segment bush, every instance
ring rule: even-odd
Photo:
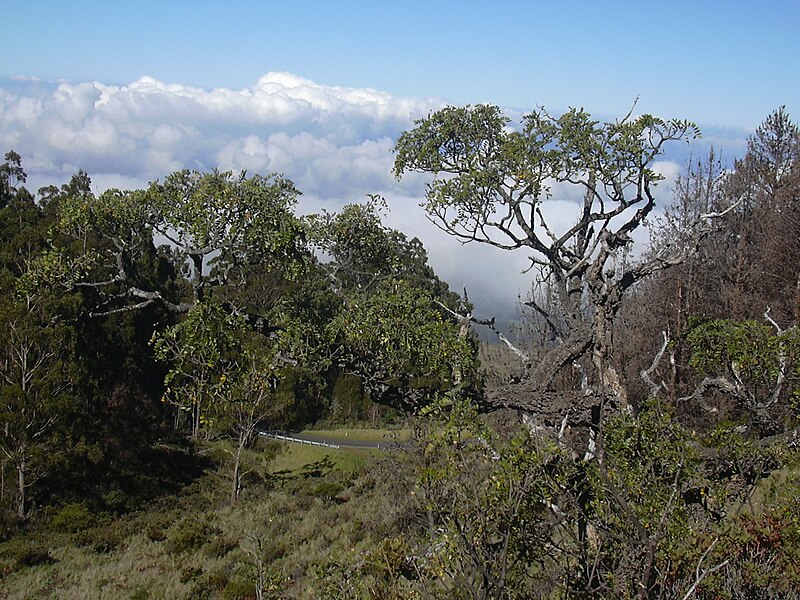
[[[199,567],[187,566],[181,570],[179,579],[181,583],[185,584],[198,578],[203,574],[203,570]]]
[[[201,569],[188,568],[183,570],[187,576],[201,572],[193,578],[188,578],[184,583],[195,581],[187,596],[187,600],[202,600],[214,598],[219,598],[229,583],[229,579],[228,568],[217,569],[203,573]],[[254,594],[251,598],[255,598]]]
[[[73,533],[87,529],[96,524],[97,520],[97,516],[83,503],[71,503],[62,507],[53,517],[51,521],[51,527],[57,531],[69,533]]]
[[[122,545],[123,541],[122,535],[114,525],[108,525],[91,528],[75,533],[73,539],[76,544],[83,547],[89,548],[95,553],[99,554],[112,552]]]
[[[173,554],[178,554],[191,550],[200,548],[212,540],[212,537],[219,535],[221,531],[211,526],[207,517],[202,518],[196,517],[189,517],[181,522],[172,529],[167,537],[166,546],[167,551]]]
[[[256,597],[256,587],[254,582],[236,579],[227,583],[222,596],[224,600],[248,600]]]
[[[148,514],[144,528],[144,531],[148,539],[153,542],[161,542],[167,539],[167,531],[173,523],[173,519],[168,515],[159,513],[155,514]]]
[[[142,587],[137,587],[131,592],[130,600],[148,600],[150,597],[150,592],[146,588]]]
[[[238,547],[238,542],[222,535],[211,540],[204,546],[203,551],[204,556],[211,558],[221,558],[223,557],[233,550]]]
[[[116,513],[122,513],[129,509],[129,498],[127,494],[121,490],[118,489],[114,489],[103,495],[103,501],[107,509]]]
[[[19,538],[15,538],[0,545],[0,555],[7,560],[4,571],[12,571],[45,564],[50,564],[56,562],[49,552],[42,541]]]

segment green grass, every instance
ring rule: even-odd
[[[315,465],[321,465],[323,469],[330,470],[334,469],[346,472],[354,472],[362,467],[366,458],[378,452],[377,450],[355,449],[335,449],[288,442],[282,442],[282,451],[270,462],[269,472],[273,474],[300,474],[303,470],[307,470]]]
[[[311,429],[303,431],[303,435],[348,440],[371,441],[407,441],[411,433],[409,429],[380,429],[350,428],[338,428],[336,429]]]
[[[168,496],[124,516],[93,519],[88,530],[74,532],[56,519],[54,524],[43,520],[36,530],[0,545],[0,600],[127,598],[193,600],[204,597],[210,600],[253,597],[254,569],[251,552],[259,543],[270,579],[279,591],[265,597],[299,600],[320,596],[315,572],[334,557],[355,561],[388,536],[393,535],[408,492],[396,495],[396,484],[389,485],[396,468],[387,466],[383,452],[358,449],[334,449],[265,440],[246,453],[248,474],[240,501],[232,506],[228,500],[231,443],[222,441],[206,444],[199,450],[209,459],[210,469],[174,496]],[[81,541],[96,529],[115,534],[120,542],[104,552]],[[28,548],[40,548],[45,559],[27,566],[14,561]],[[378,455],[378,462],[370,461],[372,455]]]

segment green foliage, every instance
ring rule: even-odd
[[[558,435],[519,430],[515,423],[491,428],[470,399],[479,395],[475,346],[458,315],[470,310],[431,270],[423,244],[383,225],[381,199],[301,219],[293,213],[298,191],[283,178],[180,171],[142,190],[92,193],[89,177],[81,171],[66,185],[41,190],[41,206],[27,193],[19,155],[10,151],[0,167],[0,448],[4,452],[2,503],[15,505],[27,537],[0,543],[2,587],[29,596],[106,594],[202,598],[299,597],[368,598],[463,597],[683,597],[698,578],[697,597],[721,598],[792,595],[800,580],[796,456],[787,443],[750,439],[738,420],[697,435],[682,427],[668,405],[644,405],[638,414],[621,413],[590,424],[597,455],[585,455],[569,445],[588,433],[570,410]],[[569,283],[576,310],[563,319],[616,311],[614,300],[638,275],[623,270],[608,278],[604,261],[629,244],[629,235],[653,209],[652,187],[661,179],[651,164],[666,142],[695,135],[692,123],[641,116],[605,124],[574,108],[557,119],[538,109],[514,127],[496,106],[438,110],[398,139],[395,175],[415,170],[433,174],[426,209],[445,232],[507,248],[530,247],[536,263]],[[717,320],[692,323],[686,336],[692,367],[707,377],[727,378],[756,409],[798,390],[800,333],[750,321]],[[360,419],[372,400],[421,414],[420,433],[398,456],[376,451],[326,449],[250,444],[259,424],[303,424],[323,414],[330,398],[332,419]],[[794,151],[797,133],[779,113],[750,149],[768,187],[778,188],[789,172],[772,167]],[[588,188],[582,218],[560,238],[546,227],[542,205],[564,183]],[[165,430],[190,412],[193,432],[236,438],[174,448],[186,440]],[[257,492],[227,504],[219,481],[232,479],[234,501],[244,480]],[[51,563],[55,555],[64,563],[26,573],[28,567]],[[588,381],[605,380],[601,367]]]
[[[97,521],[97,515],[90,510],[84,503],[71,503],[62,507],[58,512],[54,514],[51,520],[51,526],[54,530],[59,531],[72,533],[84,530],[90,528]]]
[[[701,476],[699,472],[699,456],[693,448],[691,435],[679,425],[669,413],[663,412],[654,406],[647,406],[638,416],[622,415],[611,419],[604,429],[605,466],[601,487],[612,488],[622,491],[645,529],[657,529],[665,507],[671,503],[676,507],[679,503],[675,497],[682,487],[694,482],[695,486]],[[643,481],[649,482],[647,486],[642,486]]]
[[[0,556],[5,564],[0,564],[0,582],[3,575],[16,570],[54,563],[55,559],[50,554],[49,550],[42,540],[34,538],[33,539],[17,537],[0,544]]]
[[[210,520],[206,517],[192,515],[182,520],[171,529],[166,540],[166,550],[172,554],[181,554],[193,550],[198,550],[210,542],[221,533],[218,529],[212,526]]]
[[[124,191],[111,189],[96,197],[86,190],[66,191],[58,201],[58,228],[62,232],[86,243],[90,235],[114,242],[99,249],[114,267],[108,284],[129,279],[132,264],[153,242],[153,233],[166,237],[174,247],[163,252],[173,263],[177,272],[184,272],[187,260],[191,259],[195,272],[187,275],[195,281],[195,293],[203,293],[196,284],[200,279],[219,285],[237,270],[251,264],[267,263],[290,274],[299,273],[304,256],[304,237],[301,225],[291,212],[298,192],[289,181],[279,178],[234,176],[230,173],[179,171],[168,176],[163,183],[155,182],[146,190]],[[97,272],[95,278],[102,280],[104,274]]]
[[[437,422],[420,441],[421,446],[414,462],[417,469],[417,479],[413,494],[419,510],[427,516],[429,540],[416,567],[428,581],[437,581],[448,597],[469,597],[474,591],[480,597],[506,597],[515,592],[524,596],[526,589],[531,595],[542,574],[531,570],[532,565],[546,561],[548,541],[554,533],[553,523],[548,517],[548,506],[566,483],[558,448],[542,440],[540,444],[524,433],[508,438],[500,437],[479,418],[474,406],[465,402],[457,402],[440,410]]]
[[[225,586],[222,597],[225,600],[247,600],[256,597],[256,585],[251,581],[234,580]]]
[[[245,326],[240,319],[223,310],[221,306],[211,303],[200,303],[189,312],[184,320],[160,334],[154,335],[152,342],[156,357],[172,366],[165,379],[166,391],[163,399],[192,414],[192,434],[197,437],[202,422],[207,419],[214,403],[221,402],[229,392],[240,346],[237,335]]]
[[[123,191],[116,189],[109,189],[96,198],[87,187],[80,186],[80,189],[65,190],[58,203],[58,217],[57,226],[59,230],[78,239],[86,239],[90,232],[98,234],[105,238],[123,240],[128,243],[142,242],[149,230],[143,227],[148,223],[151,211],[142,191]]]
[[[750,321],[737,322],[719,319],[715,320],[697,320],[691,324],[685,338],[693,352],[689,365],[704,375],[712,375],[728,369],[735,363],[742,376],[748,380],[774,380],[778,373],[781,350],[784,345],[796,346],[795,351],[800,350],[800,337],[793,332],[782,335],[776,335],[774,329],[766,324]]]
[[[365,412],[370,403],[368,397],[365,395],[360,378],[353,375],[341,374],[336,378],[332,391],[331,412],[331,418],[337,422],[352,422],[361,419],[365,417]]]
[[[0,167],[0,209],[4,208],[16,198],[24,188],[20,188],[19,184],[26,182],[27,176],[22,167],[20,155],[13,150],[9,150],[4,156],[5,162]]]
[[[93,267],[99,258],[91,252],[75,258],[70,258],[55,250],[48,250],[39,255],[30,262],[27,271],[16,280],[16,292],[25,302],[32,303],[37,296],[48,293],[73,290],[75,286]]]
[[[0,327],[4,332],[0,346],[0,450],[17,472],[16,511],[20,518],[26,517],[29,500],[29,489],[53,464],[51,451],[56,447],[56,424],[68,414],[75,404],[73,385],[79,373],[74,358],[75,331],[65,321],[63,313],[56,312],[67,304],[64,300],[48,295],[36,302],[21,302],[14,298],[6,296],[0,299]]]
[[[447,289],[447,285],[439,280],[427,263],[427,254],[421,242],[416,238],[409,240],[402,232],[389,228],[382,223],[382,213],[387,207],[381,197],[373,196],[365,204],[349,204],[336,214],[325,213],[308,217],[306,221],[310,241],[332,259],[323,266],[335,284],[336,291],[345,296],[368,291],[381,281],[391,278],[406,280],[426,290],[438,299],[447,303],[457,301],[457,297]]]
[[[181,247],[189,249],[218,248],[223,253],[212,263],[221,267],[225,262],[232,265],[247,264],[250,260],[268,258],[293,270],[297,267],[294,261],[301,256],[303,237],[301,228],[291,211],[299,192],[290,181],[279,177],[265,177],[257,175],[248,178],[243,172],[237,178],[228,172],[203,173],[187,171],[179,171],[168,176],[163,183],[154,183],[148,191],[147,197],[158,219],[154,226],[163,233],[168,231]]]
[[[312,491],[313,495],[324,500],[328,500],[328,501],[336,499],[339,494],[345,490],[344,486],[339,483],[333,482],[321,482]]]
[[[415,122],[415,128],[402,134],[397,142],[394,172],[398,177],[409,171],[427,172],[438,176],[428,188],[427,210],[450,231],[460,236],[487,241],[482,226],[497,227],[495,215],[502,216],[507,209],[516,210],[511,196],[528,197],[534,207],[550,195],[550,186],[555,182],[573,182],[590,171],[603,184],[613,200],[618,201],[623,190],[631,187],[642,193],[644,187],[662,178],[647,166],[659,152],[664,141],[698,135],[695,124],[677,120],[667,121],[648,115],[613,123],[599,123],[583,110],[571,109],[559,118],[552,117],[543,110],[537,110],[525,116],[521,129],[510,129],[508,120],[497,106],[478,105],[463,107],[448,107]],[[544,243],[532,232],[526,231],[527,237],[516,242],[546,253]],[[509,247],[513,247],[514,235],[510,235]],[[501,219],[499,232],[506,230]]]
[[[788,397],[796,404],[800,396],[800,329],[793,327],[784,331],[776,331],[774,326],[750,320],[736,321],[722,319],[708,320],[696,319],[691,322],[686,334],[686,341],[691,351],[689,365],[704,376],[718,376],[726,378],[737,397],[744,400],[744,407],[763,421],[768,407],[776,416],[781,417],[780,406],[772,406],[779,400]]]
[[[113,525],[104,519],[100,525],[77,532],[72,536],[75,544],[81,547],[90,549],[94,554],[107,554],[115,551],[123,545],[123,537],[119,531],[113,527]]]
[[[404,280],[388,280],[380,283],[372,294],[354,302],[333,321],[330,327],[332,338],[338,341],[345,353],[340,359],[342,365],[354,370],[360,377],[373,400],[406,409],[419,410],[437,395],[453,388],[458,373],[465,381],[474,368],[474,350],[469,340],[461,336],[457,325],[442,316],[428,293]]]

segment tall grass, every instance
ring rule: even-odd
[[[72,533],[56,518],[57,530],[43,524],[36,542],[45,546],[42,563],[29,566],[14,563],[13,545],[35,544],[32,534],[0,545],[0,600],[55,599],[74,600],[119,598],[187,600],[253,598],[260,568],[266,598],[318,598],[318,572],[334,557],[356,559],[385,537],[393,535],[406,507],[402,500],[410,494],[383,489],[387,485],[397,486],[396,467],[385,465],[380,452],[363,450],[336,450],[297,444],[264,444],[263,449],[247,452],[248,468],[253,469],[237,505],[228,503],[226,454],[218,442],[205,449],[218,465],[178,494],[164,498],[139,511],[123,516],[98,515],[88,529]],[[102,550],[81,540],[113,536],[117,543]]]

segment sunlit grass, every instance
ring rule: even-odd
[[[313,429],[302,431],[303,435],[355,441],[384,441],[388,442],[397,441],[407,441],[410,436],[410,429],[405,429],[338,428],[336,429]]]
[[[335,449],[289,442],[283,442],[284,449],[270,462],[269,472],[273,474],[300,474],[303,470],[316,465],[325,465],[329,470],[333,468],[348,472],[354,472],[363,466],[365,458],[379,451],[364,449],[353,449],[347,448]]]
[[[182,493],[111,521],[106,527],[118,535],[119,545],[103,553],[79,543],[81,534],[42,529],[40,537],[53,562],[15,569],[10,558],[7,572],[0,571],[0,599],[62,598],[68,600],[101,598],[166,599],[253,597],[252,591],[243,596],[233,590],[252,589],[254,579],[252,563],[245,549],[253,547],[257,540],[263,541],[270,573],[283,589],[281,597],[294,600],[314,597],[314,571],[332,556],[361,556],[394,527],[395,514],[403,508],[399,500],[379,487],[390,478],[382,471],[376,477],[370,457],[385,455],[382,451],[366,449],[338,449],[262,440],[246,452],[248,475],[238,504],[228,503],[231,442],[223,440],[205,445],[199,450],[219,465],[185,488]],[[198,544],[176,551],[174,543],[179,532],[199,527],[196,523],[208,523],[211,529]]]

